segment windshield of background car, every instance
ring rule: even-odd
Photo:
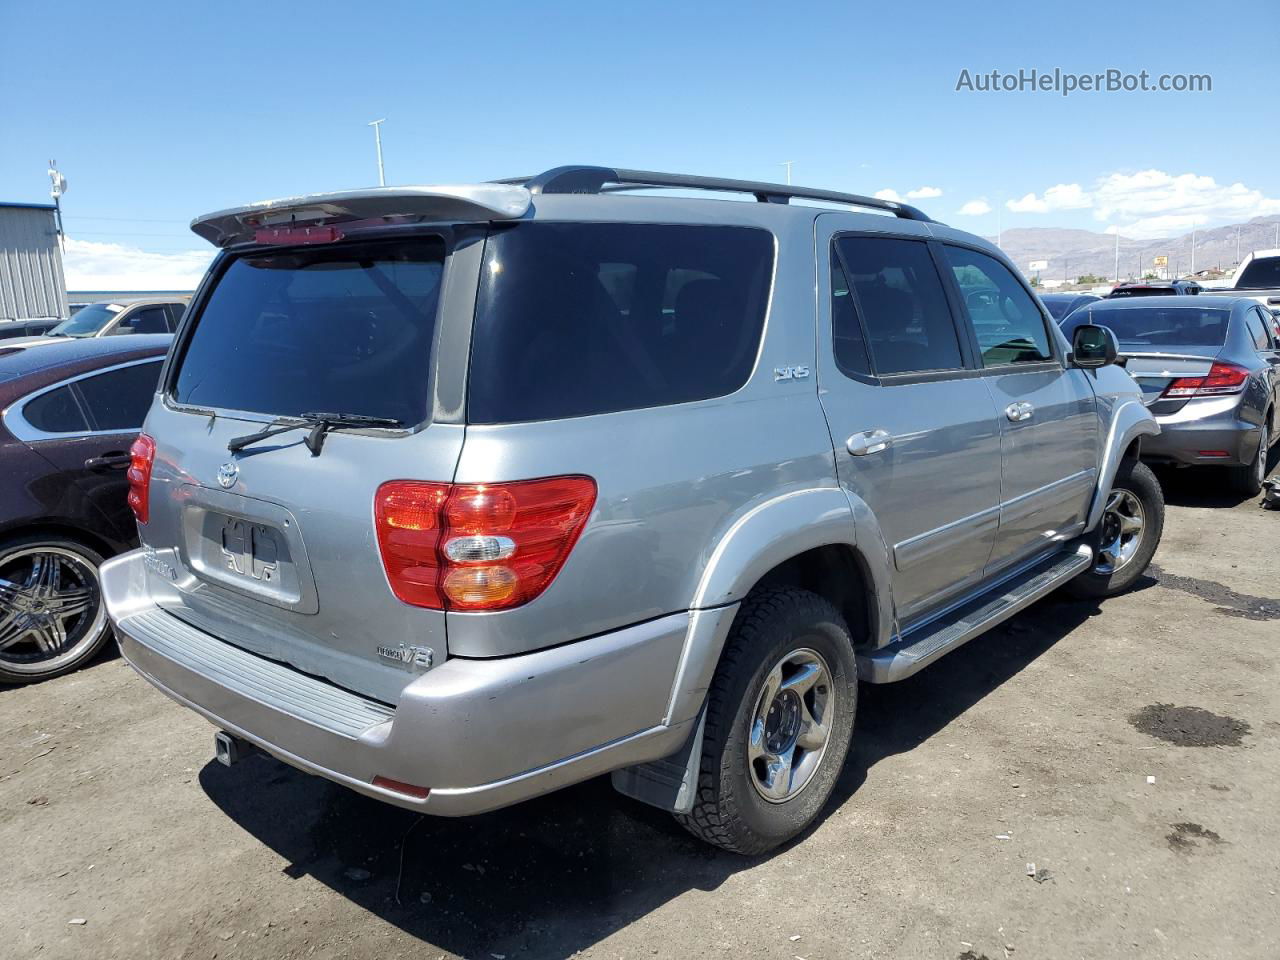
[[[74,316],[52,328],[48,334],[74,337],[91,337],[103,329],[123,308],[115,304],[95,303],[80,309]]]
[[[1069,340],[1077,325],[1090,323],[1109,327],[1123,346],[1153,346],[1174,345],[1218,348],[1225,343],[1230,314],[1227,309],[1190,307],[1161,307],[1116,309],[1095,306],[1073,312],[1063,326]]]
[[[275,251],[238,256],[221,273],[207,301],[201,307],[182,351],[172,391],[176,402],[197,407],[291,416],[320,411],[392,419],[411,426],[425,421],[428,408],[428,376],[445,250],[442,239],[429,237]]]
[[[1065,316],[1074,300],[1070,299],[1048,299],[1046,298],[1042,301],[1053,319],[1060,320]]]

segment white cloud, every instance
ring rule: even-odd
[[[176,253],[154,253],[118,244],[81,240],[68,235],[63,257],[66,285],[69,290],[117,291],[166,290],[189,290],[195,287],[212,259],[215,251],[197,249]]]
[[[967,202],[956,212],[960,215],[971,216],[978,216],[987,214],[991,212],[992,208],[985,197],[980,197]]]
[[[1089,208],[1092,204],[1091,196],[1078,184],[1059,184],[1047,189],[1041,197],[1031,192],[1019,199],[1007,201],[1006,205],[1009,210],[1018,213],[1043,213],[1060,210]]]
[[[1280,213],[1280,199],[1267,197],[1260,190],[1248,188],[1243,183],[1219,184],[1212,177],[1192,174],[1173,175],[1160,170],[1150,169],[1131,174],[1115,173],[1100,178],[1093,193],[1094,217],[1100,220],[1120,219],[1124,235],[1140,238],[1153,238],[1188,231],[1193,227]]]
[[[935,198],[943,195],[943,191],[937,187],[923,186],[906,192],[905,197],[914,200]],[[895,189],[886,188],[876,192],[874,196],[879,199],[901,203],[905,199]]]
[[[1174,175],[1161,170],[1150,169],[1133,173],[1110,173],[1098,179],[1090,191],[1077,184],[1059,184],[1049,188],[1043,194],[1029,193],[1005,204],[1014,213],[1049,213],[1063,210],[1092,209],[1094,218],[1100,221],[1116,221],[1113,227],[1127,237],[1148,239],[1178,234],[1200,227],[1280,213],[1280,199],[1268,197],[1261,191],[1237,182],[1229,185],[1216,183],[1213,177],[1188,173]]]

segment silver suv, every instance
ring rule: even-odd
[[[801,832],[824,806],[852,742],[858,684],[903,679],[1063,584],[1096,598],[1124,589],[1142,573],[1160,540],[1164,500],[1137,447],[1159,429],[1103,327],[1081,325],[1071,347],[999,249],[900,204],[825,190],[594,167],[567,167],[510,182],[371,190],[291,198],[200,217],[192,228],[222,249],[184,319],[128,474],[143,547],[102,567],[103,592],[126,658],[154,686],[213,721],[224,763],[253,748],[399,807],[448,816],[481,813],[608,772],[622,793],[673,811],[693,833],[732,851],[759,853]]]

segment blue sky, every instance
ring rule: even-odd
[[[571,161],[781,180],[783,160],[793,160],[795,182],[859,191],[942,192],[912,200],[936,217],[982,234],[995,234],[999,207],[1004,226],[1074,226],[1141,236],[1280,211],[1280,76],[1259,40],[1280,36],[1280,3],[1008,4],[904,3],[770,4],[435,3],[154,3],[0,0],[0,35],[8,38],[0,65],[0,200],[47,200],[46,160],[54,156],[70,182],[65,205],[69,261],[110,244],[155,263],[203,248],[184,226],[194,214],[267,197],[377,183],[371,120],[382,116],[388,183],[454,182],[525,173]],[[967,93],[954,90],[960,73],[1056,68],[1081,74],[1107,70],[1212,74],[1211,93]]]

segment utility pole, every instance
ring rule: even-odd
[[[1115,236],[1115,271],[1116,282],[1120,283],[1120,236],[1118,227],[1117,225]]]
[[[48,173],[51,180],[51,198],[54,200],[56,227],[60,248],[65,249],[65,237],[60,206],[60,199],[67,189],[66,178],[56,169],[56,160],[50,159]]]
[[[382,146],[380,135],[380,125],[385,122],[386,117],[368,123],[368,125],[373,127],[375,131],[375,137],[379,179],[379,186],[385,186],[385,181]]]
[[[1002,248],[1002,209],[1001,204],[998,203],[997,208],[997,246]]]
[[[1193,227],[1191,235],[1190,264],[1190,276],[1194,277],[1195,273],[1195,250],[1196,230],[1193,220]]]
[[[792,185],[792,166],[794,162],[790,160],[781,162],[780,165],[784,166],[786,171],[786,183],[788,186]]]

